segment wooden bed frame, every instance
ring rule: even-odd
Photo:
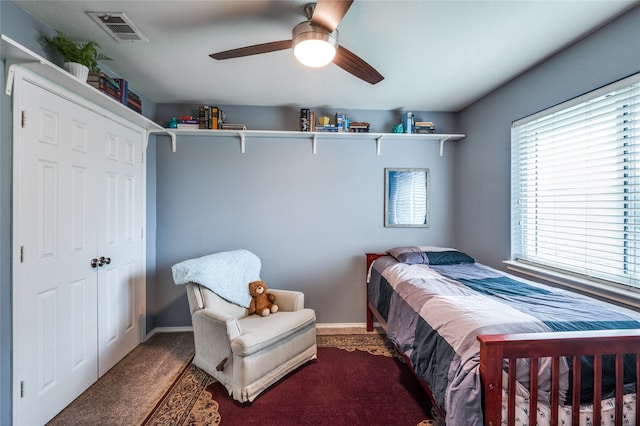
[[[573,389],[580,389],[580,362],[575,362],[583,355],[594,356],[594,402],[593,425],[601,425],[602,355],[615,355],[616,380],[615,401],[615,426],[621,426],[623,421],[623,367],[624,355],[630,354],[635,357],[636,370],[635,393],[639,394],[640,372],[640,328],[632,330],[613,330],[578,332],[535,333],[502,335],[481,335],[477,337],[480,344],[480,373],[483,390],[483,407],[484,425],[489,426],[500,426],[502,422],[502,392],[503,366],[508,363],[507,425],[515,425],[515,370],[516,360],[520,358],[530,358],[530,389],[537,389],[538,383],[537,369],[540,358],[552,358],[551,425],[558,425],[560,357],[573,357]],[[371,305],[368,300],[369,284],[367,279],[366,322],[368,331],[374,331],[374,317],[386,333],[386,322],[375,306]],[[530,392],[529,425],[537,425],[537,392]],[[367,275],[373,261],[388,253],[366,253]],[[640,426],[640,398],[635,399],[635,424]],[[579,410],[572,410],[572,425],[579,426]],[[572,406],[579,406],[579,392],[574,392]],[[433,402],[432,393],[426,384],[422,383]]]

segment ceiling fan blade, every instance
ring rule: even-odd
[[[354,0],[318,0],[312,16],[310,20],[312,25],[324,28],[330,32],[334,31],[341,21],[349,9]]]
[[[272,52],[281,50],[290,49],[292,46],[292,40],[282,40],[280,41],[258,44],[230,50],[215,53],[208,55],[211,57],[218,60],[228,59]]]
[[[362,59],[347,49],[339,45],[333,61],[333,63],[355,76],[373,85],[383,80],[385,78],[370,65]]]

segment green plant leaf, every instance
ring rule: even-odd
[[[50,46],[60,53],[63,57],[65,62],[76,62],[85,65],[92,71],[99,71],[97,63],[99,61],[112,59],[97,51],[100,46],[96,42],[92,41],[81,43],[76,43],[64,32],[56,29],[56,36],[46,40]]]

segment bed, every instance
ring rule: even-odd
[[[372,331],[375,319],[400,351],[449,425],[491,425],[568,424],[579,425],[640,425],[640,401],[636,396],[640,373],[640,313],[578,294],[532,282],[477,263],[473,258],[455,249],[423,246],[396,247],[384,253],[367,253],[367,329]]]

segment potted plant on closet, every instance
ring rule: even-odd
[[[93,41],[89,41],[81,43],[74,42],[67,34],[60,30],[56,30],[56,35],[50,39],[46,39],[49,45],[62,55],[64,60],[64,68],[81,81],[86,82],[89,71],[95,72],[99,71],[97,63],[102,60],[112,60],[98,51],[99,45]]]

